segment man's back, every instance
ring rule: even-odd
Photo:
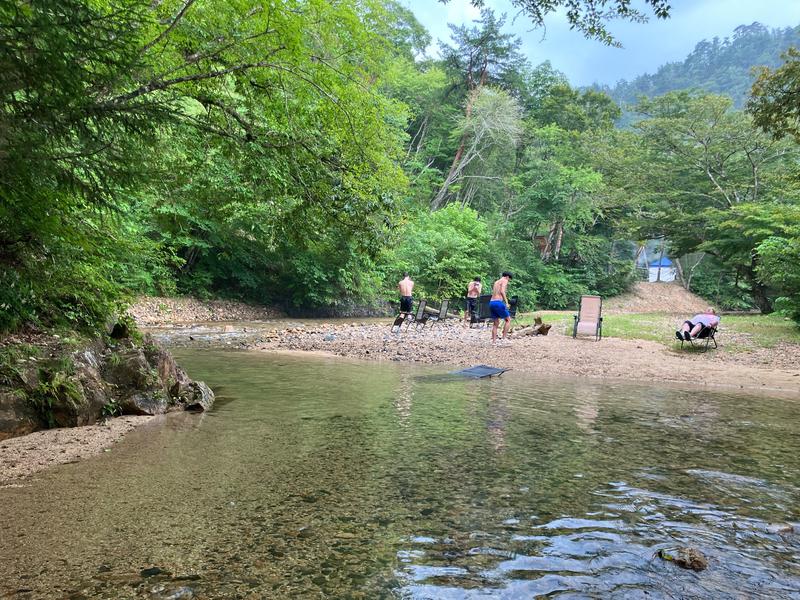
[[[414,283],[408,276],[399,282],[398,286],[401,296],[412,296],[413,292]]]
[[[492,290],[492,295],[491,300],[505,300],[505,296],[507,287],[507,280],[504,278],[500,278],[494,282]]]

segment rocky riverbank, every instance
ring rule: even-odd
[[[549,376],[581,377],[669,383],[696,389],[702,387],[752,391],[762,395],[800,398],[800,346],[787,344],[779,349],[763,348],[749,352],[727,352],[722,348],[702,354],[686,350],[680,351],[657,342],[606,337],[600,343],[588,338],[574,339],[555,328],[546,336],[522,336],[492,345],[489,329],[469,329],[454,321],[418,332],[413,329],[402,333],[392,333],[389,324],[316,325],[269,331],[239,341],[237,346],[266,351],[288,351],[321,352],[360,359],[435,364],[463,367],[482,363]]]
[[[187,297],[174,298],[162,297],[141,297],[128,309],[131,315],[140,326],[148,327],[164,325],[225,321],[263,321],[283,317],[283,312],[276,308],[227,300],[203,300]]]
[[[141,336],[118,323],[106,335],[93,338],[38,332],[29,332],[6,336],[0,342],[0,465],[3,478],[15,473],[29,473],[49,465],[69,461],[80,455],[99,452],[133,426],[147,420],[135,418],[112,419],[120,415],[152,416],[180,410],[208,410],[214,402],[214,393],[202,382],[192,380],[175,362],[172,355],[148,336]],[[63,428],[77,428],[70,434]],[[31,433],[47,430],[31,438]]]

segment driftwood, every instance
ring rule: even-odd
[[[511,329],[511,333],[514,337],[544,335],[547,335],[552,326],[552,325],[543,323],[541,317],[535,317],[533,325],[525,326],[518,328]]]

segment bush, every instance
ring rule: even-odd
[[[469,283],[475,276],[488,274],[489,235],[486,224],[475,210],[452,204],[434,212],[422,211],[399,232],[400,238],[397,249],[387,255],[387,265],[397,270],[392,274],[387,268],[386,294],[396,295],[394,289],[404,270],[408,271],[416,282],[415,295],[438,301],[447,298],[462,298]]]

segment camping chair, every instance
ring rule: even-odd
[[[703,326],[698,334],[695,338],[690,338],[689,342],[692,347],[698,347],[702,348],[702,352],[706,352],[709,348],[709,344],[712,340],[714,344],[714,348],[718,347],[715,337],[717,331],[717,327],[712,327],[704,325]],[[684,342],[687,340],[683,339],[681,341],[681,348],[683,348]],[[698,340],[705,340],[705,344],[704,342]]]
[[[415,323],[415,328],[419,328],[418,327],[421,322],[424,325],[428,318],[426,310],[427,301],[423,299],[419,301],[416,313],[410,315],[411,318],[407,320],[406,327],[407,332],[411,323]]]
[[[572,338],[576,338],[578,333],[585,334],[594,335],[597,341],[602,339],[602,298],[599,296],[590,296],[581,296],[579,311],[577,315],[574,315],[574,325]]]
[[[426,300],[420,300],[418,306],[416,314],[414,313],[409,313],[401,312],[394,320],[391,330],[393,333],[402,329],[402,325],[405,324],[407,329],[411,322],[415,322],[425,311]]]
[[[435,324],[445,320],[446,318],[450,300],[446,299],[442,301],[438,314],[432,314],[428,316],[423,327],[430,321],[432,326]]]
[[[476,324],[481,323],[485,324],[491,317],[489,306],[489,303],[491,299],[491,295],[488,294],[479,296],[477,306],[477,314],[471,315],[470,326],[471,327]]]
[[[509,300],[509,313],[512,321],[518,325],[519,324],[516,317],[519,306],[519,301],[518,296],[512,296]]]

